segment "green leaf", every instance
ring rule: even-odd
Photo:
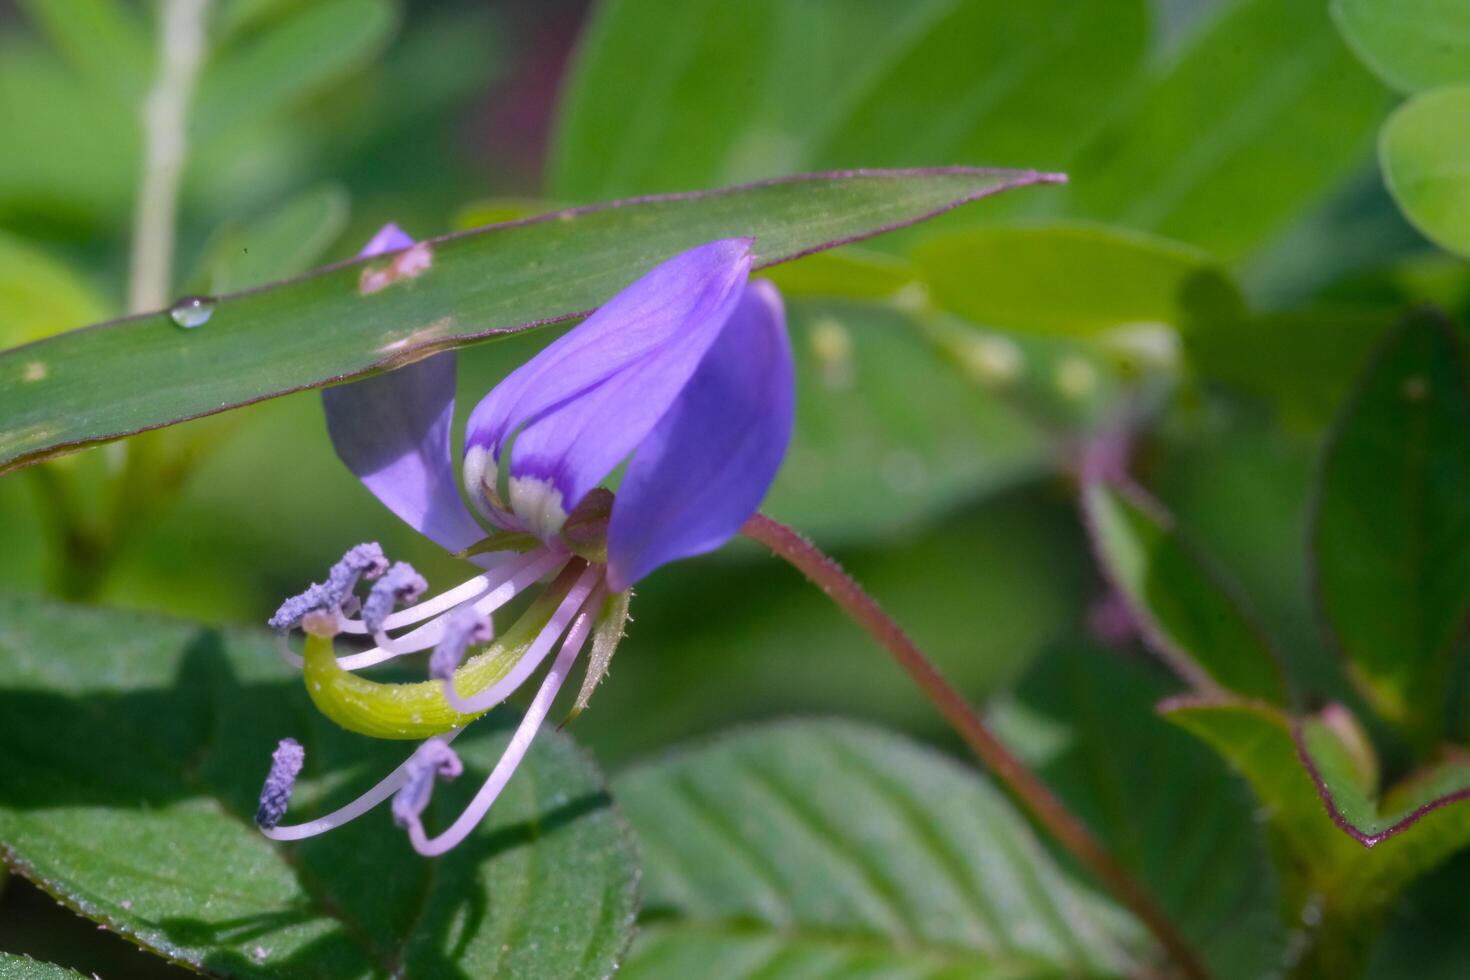
[[[259,34],[229,45],[202,71],[198,91],[191,108],[194,138],[201,139],[233,131],[289,107],[365,65],[386,46],[396,27],[398,16],[393,0],[318,0],[263,28]]]
[[[1156,900],[1204,958],[1214,977],[1263,977],[1280,963],[1286,937],[1280,917],[1280,882],[1269,860],[1254,801],[1217,756],[1159,716],[1154,705],[1173,690],[1154,665],[1112,652],[1066,644],[1044,656],[1001,703],[992,707],[991,719],[1001,737],[1017,751]]]
[[[1414,315],[1388,340],[1345,406],[1326,448],[1319,477],[1311,550],[1321,608],[1357,679],[1382,712],[1432,742],[1439,738],[1453,653],[1470,610],[1470,499],[1462,492],[1470,482],[1470,383],[1461,330],[1429,312]]]
[[[51,964],[37,961],[25,956],[21,956],[0,952],[0,980],[84,980],[83,975],[72,970]]]
[[[1458,0],[1333,0],[1332,11],[1338,26],[1355,52],[1380,78],[1399,91],[1411,92],[1443,85],[1470,82],[1470,8]]]
[[[312,711],[301,682],[278,664],[270,636],[258,631],[223,632],[178,622],[7,597],[0,600],[0,755],[0,847],[8,864],[74,909],[150,949],[221,977],[434,976],[454,967],[476,976],[609,976],[623,953],[635,908],[636,867],[624,825],[592,764],[563,736],[540,737],[484,825],[452,855],[436,862],[418,858],[382,809],[331,833],[289,847],[271,844],[251,825],[260,783],[277,738],[295,736],[307,746],[307,767],[293,803],[293,815],[315,816],[356,796],[404,758],[404,747],[358,739],[331,726]],[[447,821],[473,793],[508,737],[502,720],[460,740],[468,772],[435,795],[431,824]]]
[[[134,10],[121,0],[22,0],[22,4],[31,18],[72,66],[116,102],[123,111],[134,111],[154,71],[154,46],[147,29]]]
[[[66,264],[19,238],[0,231],[0,345],[9,346],[25,343],[91,322],[106,314],[106,308],[92,287]]]
[[[1225,319],[1239,317],[1244,303],[1237,287],[1211,258],[1193,248],[1120,229],[1081,225],[993,226],[932,238],[916,248],[914,259],[937,304],[974,322],[1008,329],[1074,336],[1093,336],[1112,328],[1147,323],[1182,329],[1203,315]]]
[[[1306,719],[1298,729],[1280,709],[1246,701],[1201,699],[1171,702],[1165,715],[1215,748],[1242,774],[1266,809],[1271,826],[1293,855],[1309,889],[1329,902],[1328,917],[1370,917],[1390,905],[1397,894],[1409,883],[1470,842],[1470,806],[1459,805],[1451,794],[1463,795],[1470,784],[1470,764],[1456,759],[1413,774],[1382,794],[1364,780],[1354,744],[1357,734],[1347,739],[1321,716]]]
[[[797,977],[819,970],[829,975],[895,977],[919,974],[974,977],[1111,976],[1125,969],[1140,939],[1133,924],[1058,868],[1013,807],[984,780],[942,756],[885,732],[836,721],[798,721],[748,729],[634,768],[617,778],[615,789],[635,828],[644,858],[646,923],[622,977],[754,976]]]
[[[196,278],[202,280],[197,291],[215,295],[258,286],[304,272],[315,264],[346,228],[350,204],[346,191],[338,185],[327,185],[304,192],[267,214],[242,226],[225,229],[213,238],[206,249],[201,269]]]
[[[23,349],[0,353],[0,471],[72,448],[389,367],[475,339],[585,314],[658,262],[694,245],[735,234],[757,237],[757,263],[762,266],[904,225],[975,199],[1048,179],[1036,173],[963,169],[795,177],[722,191],[596,206],[420,244],[411,274],[397,274],[393,256],[339,265],[304,278],[220,299],[205,327],[183,331],[164,313],[148,314],[57,337]]]
[[[1063,167],[1112,102],[1125,92],[1145,52],[1148,32],[1147,5],[1139,0],[1080,4],[1064,0],[1036,0],[1023,4],[948,0],[890,3],[879,0],[832,0],[822,3],[750,0],[734,7],[719,0],[615,0],[597,5],[574,58],[554,141],[549,183],[555,197],[588,200],[633,193],[678,190],[806,168],[881,166],[988,160]]]
[[[844,248],[814,254],[772,270],[769,276],[787,296],[838,297],[852,299],[893,299],[907,286],[917,281],[917,272],[909,262],[882,253],[855,248]]]
[[[1043,432],[1020,415],[996,392],[972,384],[952,370],[915,322],[896,311],[870,305],[794,301],[789,306],[790,330],[797,367],[798,402],[795,436],[776,483],[762,509],[830,543],[856,536],[896,532],[989,493],[1015,486],[1049,469],[1051,450]]]
[[[1181,537],[1171,517],[1138,489],[1090,480],[1083,488],[1083,506],[1099,563],[1139,620],[1151,645],[1178,674],[1198,689],[1228,691],[1277,703],[1284,699],[1284,683],[1279,663],[1265,636],[1217,575]]]
[[[1072,203],[1076,215],[1119,223],[1195,244],[1233,262],[1258,248],[1362,163],[1387,101],[1377,82],[1358,64],[1331,27],[1324,4],[1316,0],[1237,0],[1215,16],[1146,92],[1111,124],[1070,168],[1073,176]]]
[[[1470,256],[1470,85],[1435,90],[1418,95],[1398,108],[1383,128],[1380,143],[1380,160],[1387,184],[1403,213],[1415,227],[1438,244],[1463,256]]]
[[[1366,359],[1393,326],[1403,305],[1397,303],[1391,308],[1358,303],[1337,302],[1333,304],[1247,315],[1233,320],[1212,322],[1186,334],[1183,339],[1187,355],[1200,376],[1265,400],[1286,423],[1313,431],[1327,427],[1348,394]]]

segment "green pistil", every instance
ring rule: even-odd
[[[377,683],[339,667],[331,638],[306,634],[303,674],[308,694],[321,713],[348,731],[383,739],[420,740],[458,728],[484,713],[464,714],[454,709],[445,698],[442,682],[435,680],[413,683]],[[525,655],[538,633],[546,625],[567,589],[554,586],[545,591],[504,635],[455,671],[456,690],[461,697],[470,697],[500,680]]]

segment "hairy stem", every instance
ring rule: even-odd
[[[1185,977],[1202,980],[1209,975],[1188,942],[1140,884],[1108,852],[1081,821],[990,731],[980,716],[905,633],[839,565],[793,529],[759,514],[746,521],[740,533],[768,548],[820,588],[852,620],[888,650],[991,773],[1056,841],[1094,874],[1152,932]]]
[[[144,155],[134,217],[128,304],[132,313],[162,308],[170,299],[178,192],[186,155],[186,126],[189,100],[205,50],[205,15],[210,0],[164,0],[161,6],[157,77],[143,104]]]

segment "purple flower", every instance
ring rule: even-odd
[[[436,730],[406,725],[369,734],[435,740],[355,803],[312,823],[265,829],[277,839],[298,839],[336,826],[395,794],[403,795],[394,812],[422,854],[442,853],[474,829],[523,756],[589,636],[605,647],[620,635],[627,602],[608,601],[666,562],[718,549],[754,513],[773,480],[790,441],[794,404],[793,367],[780,296],[767,281],[750,282],[751,239],[728,239],[693,248],[657,266],[498,384],[469,414],[462,467],[450,455],[456,365],[453,353],[439,354],[396,371],[323,391],[329,434],[340,457],[376,496],[402,519],[451,552],[468,554],[484,571],[441,595],[394,613],[395,605],[416,601],[424,583],[406,564],[389,567],[375,546],[360,546],[348,556],[373,555],[372,568],[342,562],[325,583],[287,601],[273,619],[287,660],[311,670],[312,642],[329,643],[335,633],[372,635],[375,648],[335,658],[331,669],[353,670],[431,648],[435,709],[461,713]],[[560,639],[561,648],[504,756],[465,813],[438,838],[427,838],[417,817],[465,719],[501,702],[533,673]],[[477,690],[462,694],[456,681],[472,668],[460,665],[470,646],[492,641],[491,614],[524,590],[550,577],[534,611],[536,632],[512,665]],[[413,241],[391,224],[374,237],[363,256],[410,248]],[[307,660],[291,652],[284,637],[297,625],[309,632]],[[289,792],[278,772],[268,787],[277,821]],[[355,594],[358,579],[381,576],[363,604]],[[616,497],[599,487],[626,461]],[[461,483],[473,507],[494,529],[488,534],[460,496]],[[605,655],[584,688],[581,703],[605,666]],[[329,715],[327,695],[312,695]],[[423,623],[396,637],[388,632]]]

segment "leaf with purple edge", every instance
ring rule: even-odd
[[[439,350],[585,315],[662,260],[698,244],[742,234],[756,237],[756,265],[764,267],[910,224],[1009,189],[1060,181],[1058,175],[973,168],[942,168],[910,171],[852,171],[783,178],[740,187],[612,202],[420,242],[412,253],[346,262],[297,279],[219,298],[203,326],[184,332],[163,311],[100,324],[0,354],[0,470],[11,469],[67,450],[411,362]]]
[[[1383,714],[1411,731],[1421,745],[1431,745],[1439,739],[1446,714],[1445,692],[1470,609],[1470,441],[1470,363],[1460,329],[1437,314],[1427,311],[1413,315],[1388,338],[1342,411],[1324,452],[1317,484],[1311,539],[1311,558],[1321,610],[1359,685]]]
[[[1106,576],[1129,604],[1150,646],[1185,680],[1200,691],[1227,691],[1276,703],[1285,701],[1285,683],[1279,661],[1264,633],[1208,564],[1183,540],[1170,515],[1135,485],[1110,485],[1094,472],[1083,481],[1082,504],[1096,557]]]
[[[1461,759],[1447,759],[1406,778],[1381,793],[1365,780],[1354,725],[1344,725],[1340,706],[1310,718],[1293,719],[1279,708],[1245,699],[1221,698],[1178,699],[1160,706],[1165,716],[1210,744],[1243,776],[1266,809],[1270,825],[1293,859],[1295,897],[1318,923],[1314,939],[1322,943],[1320,955],[1352,957],[1358,966],[1368,950],[1351,946],[1352,935],[1367,940],[1373,923],[1409,883],[1470,843],[1470,808],[1459,804],[1470,792],[1470,764]],[[1339,959],[1336,971],[1324,975],[1351,975]]]

